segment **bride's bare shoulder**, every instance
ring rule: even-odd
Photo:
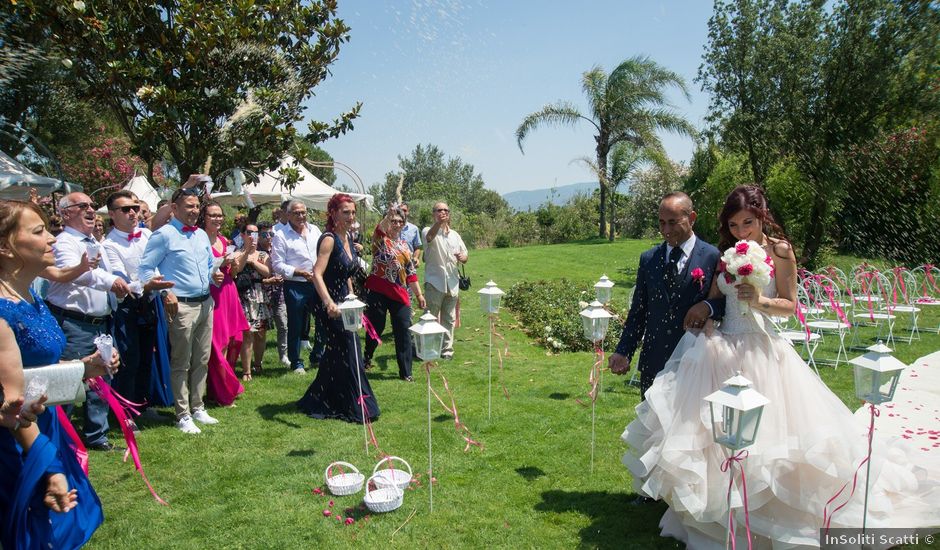
[[[788,260],[795,263],[796,259],[792,245],[787,240],[768,237],[767,239],[770,245],[770,250],[774,260]]]

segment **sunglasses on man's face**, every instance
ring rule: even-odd
[[[63,208],[77,208],[80,210],[84,210],[89,209],[94,210],[98,207],[93,203],[87,202],[79,202],[81,203],[72,204]]]
[[[122,206],[114,208],[113,210],[120,210],[122,213],[127,214],[132,211],[135,212],[140,212],[140,205],[125,205],[127,206]]]
[[[260,235],[261,238],[270,238],[273,234],[270,232],[261,232],[257,234]]]
[[[206,189],[201,185],[196,186],[187,188],[181,188],[180,191],[181,195],[190,196],[202,197]]]

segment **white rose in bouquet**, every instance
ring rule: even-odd
[[[735,246],[728,249],[722,255],[718,270],[725,278],[725,282],[736,286],[745,283],[752,285],[759,291],[768,285],[774,275],[774,268],[772,259],[758,243],[753,241],[738,241]],[[750,308],[747,303],[741,301],[741,313],[746,314]]]

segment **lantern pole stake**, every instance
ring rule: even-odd
[[[362,390],[360,369],[362,368],[360,361],[359,342],[358,334],[353,333],[356,351],[356,361],[357,365],[356,374],[360,406],[362,417],[362,422],[364,434],[365,453],[368,457],[368,442],[367,414],[365,407],[365,401]]]
[[[489,347],[488,370],[488,419],[491,419],[492,385],[492,343],[494,327],[494,314],[490,313],[489,318]]]
[[[872,446],[875,415],[875,405],[870,405],[871,419],[871,426],[868,441],[868,449],[866,469],[865,492],[863,511],[863,516],[862,535],[865,535],[867,526],[867,509],[870,486],[870,473],[872,450]]]
[[[429,503],[429,512],[433,513],[433,466],[432,443],[431,429],[432,425],[431,412],[431,387],[430,362],[425,362],[424,365],[427,376],[427,407],[428,429],[428,475]]]
[[[728,510],[728,521],[726,525],[726,537],[725,548],[729,548],[730,540],[733,511],[730,504],[731,502],[731,491],[729,490],[726,498],[726,502]],[[734,468],[734,461],[730,461],[728,470],[729,472],[729,487],[733,484]],[[723,447],[728,453],[729,457],[734,454],[734,450]]]

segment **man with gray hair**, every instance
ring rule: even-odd
[[[427,306],[431,314],[438,316],[442,325],[447,329],[443,342],[442,357],[448,360],[453,359],[453,334],[456,322],[456,310],[459,291],[458,280],[458,265],[468,262],[468,251],[460,235],[451,228],[450,209],[446,203],[438,202],[433,206],[434,224],[423,229],[423,239],[426,244],[425,251],[425,293]]]
[[[287,311],[287,351],[291,369],[294,373],[303,375],[306,371],[304,363],[300,357],[301,341],[309,327],[309,320],[315,306],[320,301],[313,283],[312,269],[317,257],[317,245],[322,231],[307,220],[307,209],[304,203],[298,200],[290,200],[285,207],[289,222],[279,231],[275,231],[272,246],[272,263],[275,273],[283,277],[284,299]],[[323,352],[322,331],[317,328],[316,333],[316,343],[310,355],[310,364],[318,362]]]
[[[57,267],[62,268],[77,265],[85,253],[90,260],[99,257],[98,266],[68,283],[50,282],[46,300],[50,309],[66,336],[66,347],[62,354],[62,360],[78,359],[96,351],[95,338],[110,331],[112,311],[116,305],[109,293],[120,299],[128,295],[130,288],[122,278],[112,273],[106,258],[99,255],[99,244],[92,235],[96,220],[95,205],[87,194],[75,192],[64,196],[58,204],[58,210],[63,220],[64,230],[57,238],[53,248]],[[107,438],[108,426],[108,405],[94,392],[88,392],[84,410],[83,436],[87,447],[92,450],[110,450],[114,448]]]

